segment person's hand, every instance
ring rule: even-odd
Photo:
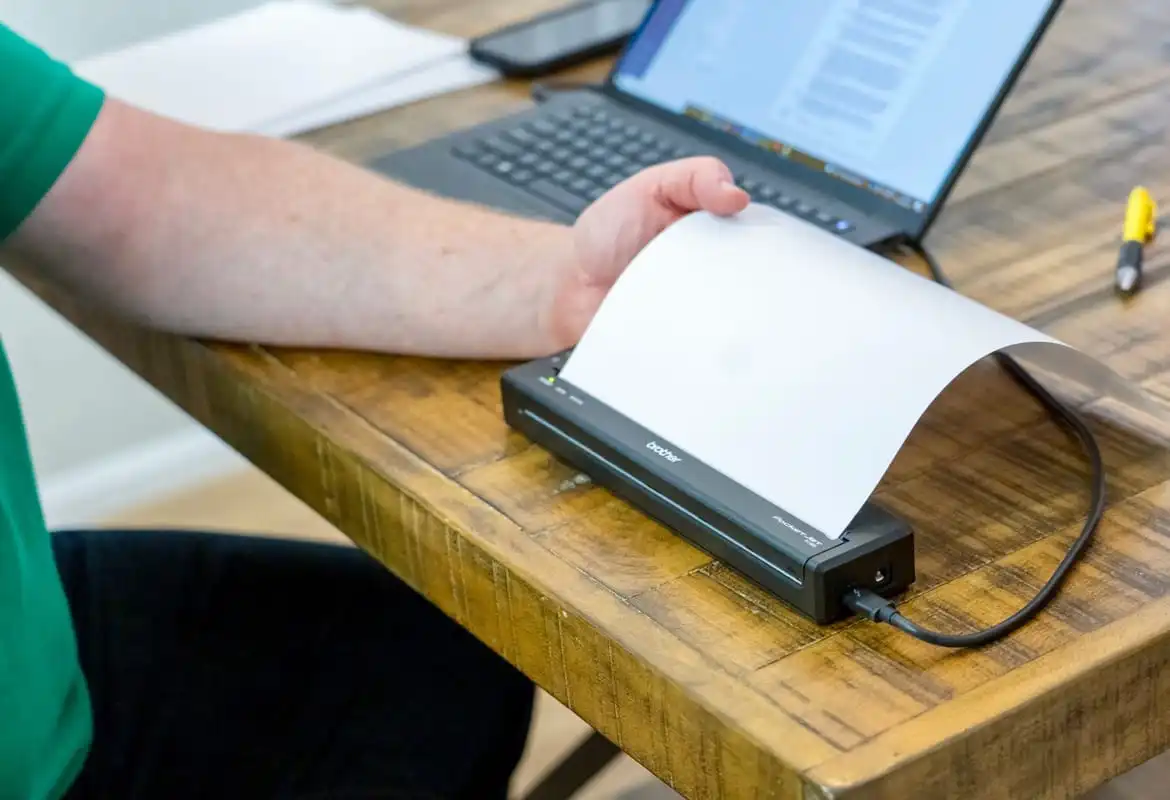
[[[728,216],[743,210],[750,202],[750,196],[734,183],[732,172],[718,159],[707,157],[697,157],[660,165],[641,172],[613,188],[583,212],[574,228],[574,257],[566,274],[559,276],[549,320],[555,340],[566,348],[576,344],[618,278],[631,261],[653,238],[682,217],[696,211],[704,211],[721,216]]]

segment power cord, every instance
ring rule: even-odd
[[[1014,359],[1006,354],[998,353],[994,356],[1001,366],[1016,382],[1037,399],[1054,418],[1082,445],[1091,467],[1091,494],[1089,514],[1081,532],[1041,590],[1021,609],[994,626],[970,634],[946,634],[922,628],[901,614],[892,602],[867,589],[852,589],[843,600],[852,611],[873,621],[888,624],[924,642],[938,646],[956,648],[979,647],[1002,638],[1025,624],[1049,603],[1078,559],[1082,556],[1103,516],[1106,496],[1106,484],[1104,464],[1096,438],[1079,413],[1057,399]],[[905,246],[926,264],[934,281],[947,288],[953,288],[936,259],[921,245],[914,243]]]

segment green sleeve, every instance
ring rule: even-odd
[[[103,101],[103,92],[74,74],[67,65],[53,59],[0,22],[0,108],[0,244],[13,233],[47,193],[71,161],[93,125]]]

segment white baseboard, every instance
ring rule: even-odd
[[[82,527],[99,523],[108,516],[182,490],[248,469],[248,462],[206,429],[195,428],[124,450],[111,456],[46,479],[40,488],[47,523],[50,529]]]

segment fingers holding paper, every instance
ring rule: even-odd
[[[615,187],[584,212],[577,224],[579,253],[590,277],[598,282],[612,284],[628,263],[648,242],[684,215],[701,210],[722,216],[736,213],[746,207],[750,199],[746,192],[736,185],[731,170],[720,160],[709,157],[696,157],[655,166],[639,173]]]
[[[612,189],[582,213],[575,227],[576,270],[566,276],[558,288],[554,310],[554,324],[565,347],[575,344],[615,282],[634,257],[655,237],[676,221],[695,211],[704,211],[720,216],[729,216],[743,210],[750,202],[749,194],[735,184],[732,172],[723,162],[711,157],[696,157],[655,166],[637,174]]]

